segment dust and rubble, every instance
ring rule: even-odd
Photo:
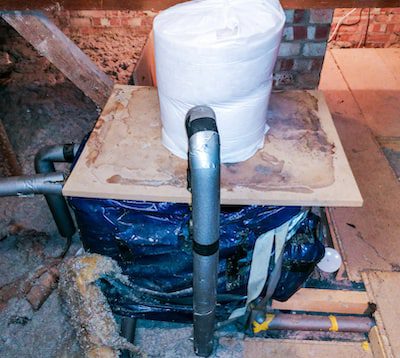
[[[82,350],[86,357],[91,357],[118,358],[120,350],[128,350],[133,353],[137,358],[146,356],[135,346],[119,335],[119,327],[112,313],[106,298],[99,287],[96,285],[96,281],[103,275],[121,275],[121,270],[115,261],[110,258],[96,254],[92,254],[68,259],[62,264],[59,288],[62,297],[67,304],[71,317],[71,322],[78,334],[78,338]]]
[[[81,357],[85,354],[81,349],[67,309],[58,292],[59,271],[62,261],[59,257],[65,247],[65,240],[58,235],[56,228],[43,196],[19,198],[15,197],[1,198],[0,203],[0,357]],[[99,112],[95,104],[78,89],[44,57],[40,56],[29,44],[10,27],[0,19],[0,116],[11,145],[24,174],[34,174],[33,158],[42,146],[72,142],[79,143],[92,128],[98,116]],[[128,52],[133,49],[134,54],[126,65],[119,66],[112,59],[105,61],[102,67],[112,76],[117,77],[110,66],[117,66],[118,79],[128,82],[133,67],[138,58],[145,39],[139,38],[135,46],[131,45]],[[81,39],[74,38],[80,46],[94,55],[99,46],[111,57],[111,50],[101,44],[108,41],[108,36],[99,36],[99,38]],[[72,256],[82,247],[76,235],[66,259]],[[113,52],[122,53],[120,48]],[[60,170],[68,169],[61,165]]]

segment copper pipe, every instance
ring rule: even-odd
[[[343,332],[352,332],[363,333],[367,332],[376,324],[372,318],[363,316],[337,316],[333,315],[327,316],[322,316],[303,314],[267,314],[263,320],[254,320],[252,323],[252,329],[254,333],[257,333],[268,330],[285,330],[308,331],[320,331]]]

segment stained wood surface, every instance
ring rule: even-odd
[[[381,335],[377,326],[373,326],[375,327],[372,327],[368,335],[368,337],[372,353],[373,353],[374,358],[387,358],[391,355],[391,351],[387,352],[388,350]],[[388,339],[385,339],[386,343]]]
[[[287,358],[291,357],[300,358],[336,358],[340,357],[347,358],[362,358],[373,357],[371,350],[367,342],[356,342],[320,341],[282,340],[284,339],[246,339],[244,342],[244,358]]]
[[[357,49],[357,56],[354,51],[344,50],[332,50],[332,54],[346,81],[366,120],[368,125],[376,136],[400,136],[400,122],[399,118],[400,108],[400,49],[379,49]]]
[[[370,301],[376,303],[377,311],[373,314],[377,324],[378,337],[374,338],[381,341],[379,344],[385,354],[388,358],[395,357],[400,357],[400,319],[400,306],[398,301],[400,294],[400,272],[367,271],[362,274],[363,279]]]
[[[38,9],[47,10],[56,10],[61,8],[67,10],[161,10],[184,1],[185,0],[62,0],[55,2],[52,0],[35,0],[27,1],[5,0],[0,0],[0,10],[34,10]],[[396,7],[400,6],[399,0],[281,0],[281,3],[284,8],[301,9],[315,8],[319,9],[324,8],[352,8],[356,7],[360,8],[377,7]]]
[[[336,61],[337,56],[345,56],[348,60],[357,63],[361,57],[357,48],[353,50],[342,50],[345,54],[334,52],[334,57],[329,51],[326,57],[321,79],[320,89],[324,92],[335,123],[354,174],[364,200],[363,208],[329,208],[330,212],[348,277],[355,281],[361,281],[361,272],[366,269],[383,270],[396,270],[400,265],[400,217],[398,213],[398,207],[400,200],[400,187],[396,177],[383,154],[369,126],[370,121],[365,118],[363,107],[356,99],[348,85],[349,81],[342,72]],[[369,84],[370,72],[363,72],[363,76]],[[373,87],[365,90],[374,92]],[[383,103],[383,108],[390,106]]]
[[[272,301],[272,309],[313,312],[341,313],[346,314],[364,314],[368,308],[368,297],[365,291],[336,290],[326,289],[300,288],[287,302]]]
[[[271,95],[268,125],[271,127],[267,135],[265,147],[249,160],[236,164],[222,165],[221,170],[221,200],[223,204],[244,204],[348,206],[361,206],[362,200],[323,97],[319,91],[289,91]],[[64,195],[73,196],[180,202],[190,202],[190,194],[186,189],[187,181],[186,177],[187,161],[177,158],[161,145],[161,125],[157,92],[154,88],[117,85],[63,190]]]
[[[133,74],[134,84],[138,86],[156,86],[156,72],[154,58],[154,38],[153,31],[151,31],[137,63]]]
[[[54,65],[86,95],[94,101],[98,106],[103,107],[111,93],[113,86],[112,80],[104,73],[61,31],[45,16],[40,13],[5,12],[0,14],[3,18],[43,56],[44,56]]]

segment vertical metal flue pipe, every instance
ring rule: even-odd
[[[44,147],[39,151],[35,157],[35,167],[36,173],[50,173],[55,172],[54,162],[72,162],[78,150],[79,145],[73,144],[65,144],[63,145],[57,145]],[[49,207],[59,232],[61,236],[69,238],[75,233],[76,229],[66,201],[60,192],[59,194],[45,194],[45,198]]]
[[[193,254],[193,299],[194,321],[194,350],[197,355],[205,357],[209,356],[213,349],[218,268],[219,242],[220,189],[220,144],[214,111],[210,108],[205,106],[198,106],[191,109],[186,116],[186,125],[189,142],[189,184],[192,194]]]

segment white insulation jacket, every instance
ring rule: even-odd
[[[215,111],[221,140],[221,161],[227,163],[243,161],[254,155],[257,150],[263,147],[265,134],[269,128],[266,123],[267,107],[272,85],[272,74],[278,51],[285,19],[284,13],[278,0],[200,0],[179,4],[160,13],[154,20],[154,37],[156,72],[162,123],[162,142],[173,153],[182,158],[187,158],[187,136],[185,128],[185,116],[189,109],[196,105],[208,105]]]

